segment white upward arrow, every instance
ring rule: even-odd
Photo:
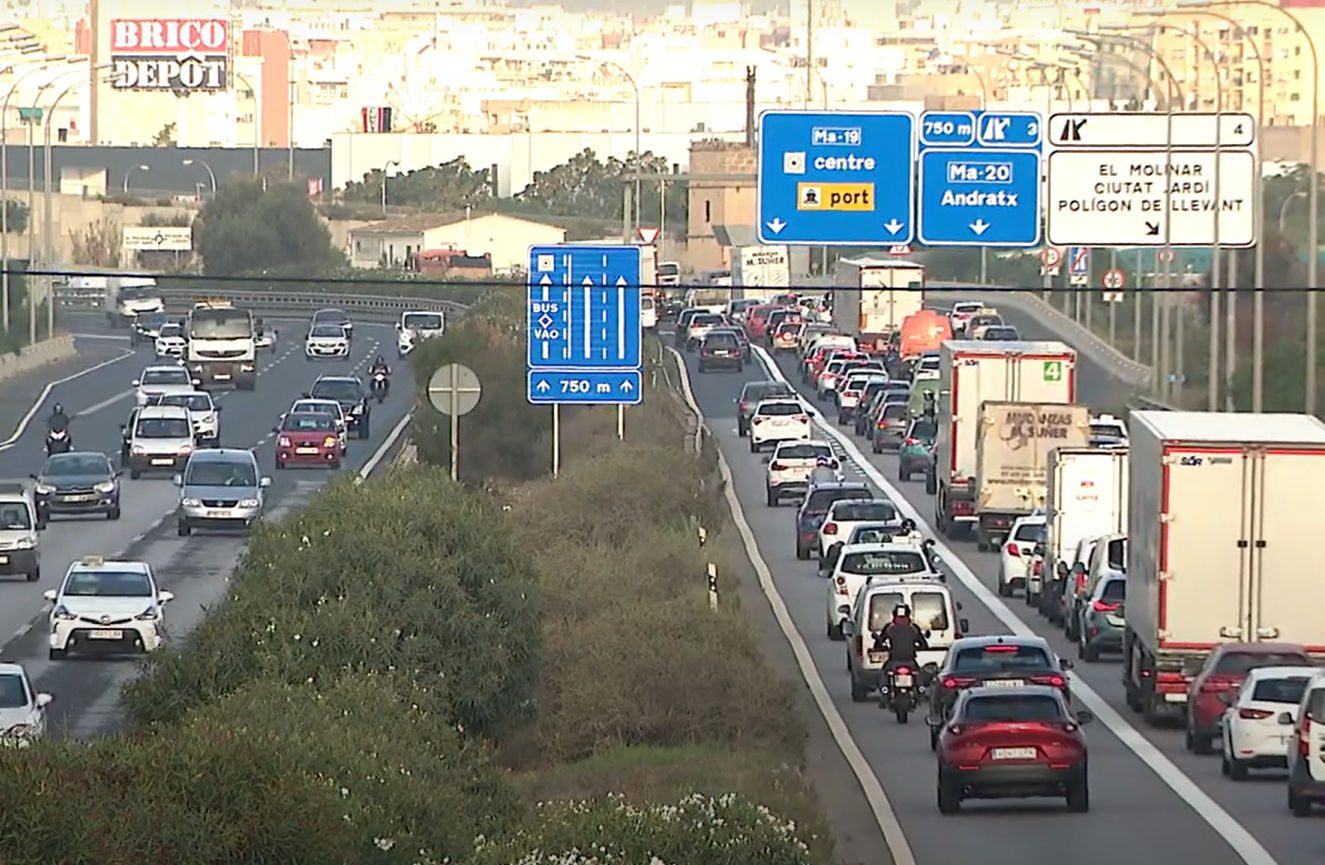
[[[589,276],[585,276],[582,282],[583,291],[584,311],[583,357],[590,358],[592,349],[591,329],[592,311],[592,295],[593,281]]]
[[[550,387],[547,381],[543,380],[538,383],[536,389],[541,392],[546,392]]]
[[[885,223],[883,227],[888,230],[892,234],[897,234],[904,225],[895,218],[893,218],[887,223]]]
[[[625,297],[627,282],[623,276],[619,276],[615,284],[617,289],[618,322],[617,339],[618,359],[624,360],[626,356],[626,322]]]
[[[767,227],[775,234],[779,234],[781,230],[786,227],[786,223],[779,218],[776,217],[767,223],[766,222]]]
[[[990,226],[982,219],[978,219],[968,227],[978,236],[982,235]]]
[[[627,380],[622,382],[621,386],[621,390],[628,393],[632,391],[633,387],[631,383]]]

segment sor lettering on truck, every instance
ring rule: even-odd
[[[1207,459],[1196,455],[1187,455],[1179,458],[1178,465],[1183,466],[1224,465],[1231,465],[1233,461],[1233,456],[1212,456]]]
[[[1074,418],[1070,413],[1057,412],[1012,411],[1006,416],[1004,428],[1000,436],[1001,441],[1007,444],[1009,450],[1014,451],[1027,447],[1035,440],[1067,440],[1074,423]]]

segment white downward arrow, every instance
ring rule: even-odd
[[[786,223],[779,218],[776,217],[765,225],[775,234],[779,234],[781,230],[786,227]]]
[[[978,236],[982,235],[990,226],[982,219],[978,219],[968,227]]]
[[[897,234],[904,225],[895,218],[893,218],[887,223],[885,223],[883,227],[888,230],[892,234]]]

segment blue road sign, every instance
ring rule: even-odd
[[[640,370],[552,370],[530,369],[528,373],[528,401],[534,404],[601,404],[634,405],[642,402],[641,381],[642,375]]]
[[[1002,148],[1041,148],[1043,140],[1043,122],[1039,114],[1032,112],[994,112],[987,111],[978,113],[977,143],[983,147]]]
[[[1069,274],[1073,276],[1088,276],[1091,271],[1091,247],[1074,246],[1069,248],[1068,260],[1069,266]]]
[[[921,148],[938,146],[949,147],[964,147],[976,144],[977,138],[976,113],[968,111],[931,111],[923,113],[920,131],[920,144]]]
[[[1028,247],[1038,245],[1040,240],[1040,154],[1028,151],[963,149],[925,149],[920,155],[919,211],[918,240],[924,245]]]
[[[566,246],[534,246],[530,252],[528,292],[528,368],[535,369],[640,369],[642,362],[642,338],[640,292],[640,249],[634,246]]]
[[[915,124],[912,115],[900,112],[836,113],[825,112],[767,111],[760,116],[757,191],[757,232],[760,243],[800,245],[868,245],[909,243],[913,239]]]

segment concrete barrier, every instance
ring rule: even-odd
[[[65,335],[24,347],[19,353],[0,355],[0,381],[37,369],[46,365],[66,360],[76,355],[73,335]]]

